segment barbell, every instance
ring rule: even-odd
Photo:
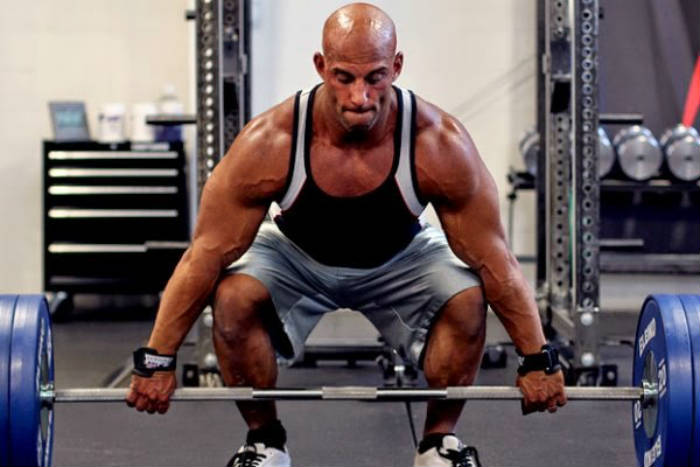
[[[637,327],[633,371],[633,387],[569,387],[566,392],[570,400],[632,401],[632,417],[636,452],[639,464],[644,466],[681,465],[700,466],[700,295],[654,295],[646,298]],[[52,337],[47,303],[41,295],[0,295],[0,465],[42,466],[51,464],[52,456],[54,420],[53,408],[55,403],[123,402],[127,391],[123,389],[89,388],[55,389],[54,384]],[[301,389],[260,389],[245,387],[223,388],[178,388],[172,396],[173,401],[309,400],[420,401],[448,399],[458,400],[518,400],[523,398],[518,388],[501,386],[482,386],[435,388],[383,388],[359,386]]]

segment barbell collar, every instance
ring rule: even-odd
[[[171,401],[270,400],[370,400],[393,401],[421,401],[447,399],[468,400],[521,400],[523,396],[518,387],[486,386],[452,387],[439,389],[427,388],[382,388],[363,386],[341,386],[310,389],[256,389],[248,387],[220,388],[178,388],[171,397]],[[124,402],[128,390],[120,388],[83,388],[53,390],[50,386],[41,391],[40,397],[44,403]],[[603,400],[612,401],[633,400],[652,401],[656,399],[657,390],[653,387],[566,387],[568,400]]]

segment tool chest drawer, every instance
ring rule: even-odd
[[[121,144],[104,144],[93,142],[63,142],[45,141],[43,147],[44,180],[43,231],[44,286],[46,291],[64,291],[70,293],[156,293],[162,289],[189,241],[189,217],[183,143]]]

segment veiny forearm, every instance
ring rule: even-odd
[[[161,353],[168,354],[175,353],[205,306],[219,278],[223,265],[221,256],[213,252],[208,252],[196,246],[191,246],[186,252],[176,267],[173,274],[167,284],[163,294],[153,330],[148,345]]]
[[[537,353],[546,341],[543,333],[539,315],[532,291],[515,259],[509,251],[500,258],[487,260],[478,271],[482,281],[486,299],[501,321],[516,347],[525,354]]]
[[[455,238],[448,236],[452,248],[456,255],[472,267],[481,278],[486,300],[499,318],[517,348],[525,354],[536,353],[546,341],[543,333],[538,311],[533,292],[529,284],[525,278],[515,257],[508,249],[504,242],[499,241],[491,242],[482,248],[476,248],[472,241],[465,245],[459,237]]]

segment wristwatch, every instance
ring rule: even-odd
[[[519,366],[518,370],[518,374],[522,376],[532,371],[543,371],[547,374],[552,374],[560,370],[561,368],[558,351],[549,344],[546,344],[542,346],[540,353],[524,355],[518,351]]]

